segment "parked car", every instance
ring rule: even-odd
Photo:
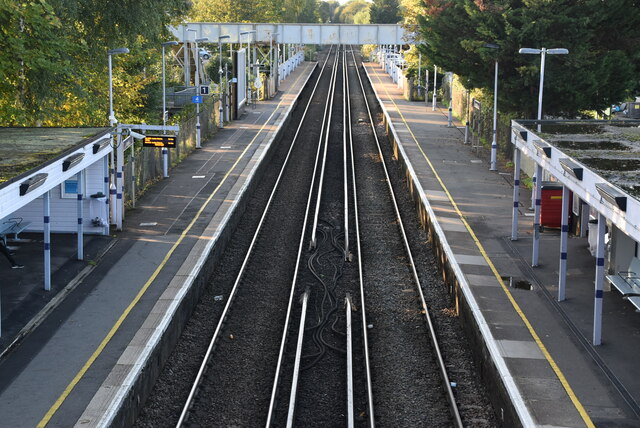
[[[209,60],[211,57],[211,55],[209,51],[203,48],[200,48],[199,50],[199,54],[202,59],[205,60]]]

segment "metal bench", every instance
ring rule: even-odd
[[[606,276],[606,278],[611,284],[614,287],[622,294],[623,298],[629,301],[635,306],[637,311],[640,311],[640,277],[636,272],[636,271],[640,272],[640,263],[637,259],[632,262],[629,268],[634,270],[626,271],[622,271],[615,274]]]
[[[19,234],[28,228],[31,222],[25,222],[21,217],[16,217],[14,218],[8,218],[3,220],[0,224],[0,239],[2,239],[6,247],[7,244],[7,236],[13,234],[13,240],[19,240]]]

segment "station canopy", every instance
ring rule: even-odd
[[[208,38],[210,43],[218,43],[219,37],[227,35],[231,37],[220,39],[224,43],[246,43],[250,37],[250,42],[266,44],[273,43],[308,44],[352,44],[356,45],[373,44],[377,45],[390,44],[398,45],[412,43],[413,36],[397,24],[286,24],[261,23],[187,23],[169,29],[180,42],[192,41],[196,38]],[[249,31],[255,31],[255,33],[240,35]],[[195,32],[186,30],[196,30]]]

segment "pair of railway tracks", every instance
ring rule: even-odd
[[[332,47],[323,63],[247,249],[228,292],[224,306],[176,425],[185,425],[348,426],[402,425],[463,426],[423,291],[386,164],[354,51],[346,47]]]

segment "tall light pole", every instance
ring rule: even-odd
[[[538,123],[537,128],[538,132],[541,132],[542,105],[543,95],[544,74],[546,54],[569,54],[568,50],[564,48],[545,49],[544,47],[540,49],[532,48],[519,48],[519,54],[541,54],[540,78],[539,89],[537,119]],[[531,209],[533,209],[535,204],[536,192],[532,192]],[[537,180],[543,178],[534,176],[533,179],[533,187],[537,189]]]
[[[165,47],[178,45],[178,41],[170,41],[162,43],[162,77],[163,99],[163,109],[162,113],[163,119],[163,134],[166,134],[167,111],[166,106],[166,89],[165,56]],[[163,164],[163,178],[168,178],[168,149],[165,147],[162,148]]]
[[[251,34],[256,34],[257,30],[255,30],[240,32],[240,35],[248,35],[247,40],[247,58],[246,62],[247,74],[246,84],[247,88],[247,104],[251,104],[251,96],[250,75],[250,71],[251,73],[250,67],[251,63],[250,48]]]
[[[495,61],[494,86],[494,95],[493,118],[493,129],[492,133],[491,154],[490,171],[497,171],[497,102],[498,80],[498,71],[499,67],[498,63],[498,59],[496,57]],[[484,45],[485,48],[494,49],[499,49],[499,45],[491,43],[488,43]]]
[[[108,62],[109,84],[109,101],[110,105],[109,116],[110,126],[114,126],[117,122],[113,109],[113,100],[112,77],[112,57],[113,55],[130,53],[128,48],[118,48],[114,49],[108,51]]]
[[[117,187],[115,181],[115,156],[113,151],[111,151],[110,158],[109,201],[110,219],[116,219],[117,215],[116,207],[117,197]],[[110,106],[109,113],[109,121],[111,127],[115,126],[117,122],[113,109],[112,69],[112,56],[114,55],[130,53],[128,48],[117,48],[108,51],[108,62],[109,84],[109,102]]]
[[[222,79],[223,72],[222,65],[222,47],[221,40],[226,38],[230,38],[230,35],[222,35],[218,37],[219,57],[219,80],[218,84],[219,90],[219,127],[222,128],[224,127],[223,110],[223,102]]]
[[[274,58],[272,45],[273,47],[273,36],[275,36],[279,35],[279,32],[274,32],[270,34],[270,75],[271,79],[274,79],[273,70],[274,70],[273,63],[273,58]],[[278,78],[276,78],[274,82],[275,84],[275,89],[277,93],[278,84],[277,79]],[[276,57],[277,59],[277,54]]]
[[[434,85],[432,101],[432,111],[435,111],[436,109],[436,100],[437,80],[437,67],[438,66],[434,65]]]
[[[520,48],[519,51],[520,54],[541,54],[540,78],[539,89],[537,121],[538,119],[538,131],[540,131],[540,122],[542,115],[543,86],[544,82],[545,59],[547,54],[553,55],[554,54],[567,54],[569,53],[568,49],[562,48],[545,49],[544,47],[539,49],[531,48]]]
[[[200,84],[199,67],[200,57],[198,45],[199,42],[204,42],[208,41],[208,38],[199,38],[195,40],[195,48],[196,52],[195,56],[196,64],[196,75],[195,79],[196,93],[197,96],[200,96]],[[201,136],[200,113],[200,103],[196,103],[196,149],[201,149]]]

